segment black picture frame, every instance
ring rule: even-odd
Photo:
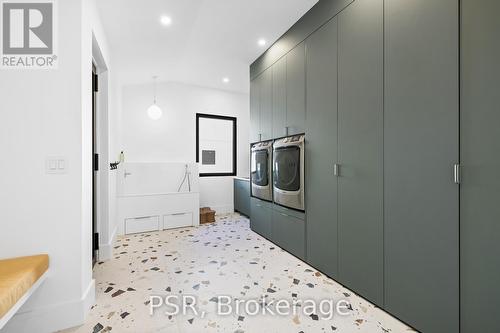
[[[200,150],[199,152],[200,134],[199,132],[200,128],[200,118],[210,119],[225,120],[232,122],[233,136],[232,149],[233,153],[232,168],[232,172],[222,173],[201,173],[200,171],[199,177],[221,177],[236,176],[237,172],[237,118],[235,117],[216,115],[210,114],[196,113],[196,162],[199,163],[200,161]]]

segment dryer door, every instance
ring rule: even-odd
[[[251,179],[253,184],[264,187],[269,185],[269,171],[268,173],[269,167],[269,154],[267,149],[263,150],[257,150],[252,152],[252,160],[251,167],[252,165],[251,175]]]
[[[301,190],[300,149],[298,146],[288,146],[286,147],[280,147],[275,149],[274,154],[274,165],[273,169],[274,175],[274,187],[283,191],[295,192]]]

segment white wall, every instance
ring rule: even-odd
[[[153,102],[153,85],[131,85],[123,87],[122,96],[122,140],[127,162],[195,162],[196,156],[196,113],[205,113],[237,117],[238,147],[237,166],[238,176],[249,176],[249,95],[177,83],[159,83],[157,89],[157,102],[163,111],[163,117],[159,120],[155,121],[148,118],[146,110]],[[200,179],[200,198],[202,206],[209,206],[221,213],[233,211],[233,182],[232,177],[216,177]]]
[[[92,173],[91,144],[91,94],[92,30],[97,21],[93,0],[66,0],[58,2],[59,69],[55,70],[8,70],[0,72],[0,149],[1,153],[0,172],[0,258],[30,255],[40,253],[48,253],[50,258],[50,274],[48,278],[1,332],[49,332],[81,324],[94,300],[95,286],[92,278],[91,255],[91,177]],[[45,173],[45,164],[47,156],[64,156],[67,160],[68,172],[63,175],[50,175]]]

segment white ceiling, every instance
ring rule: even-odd
[[[249,89],[249,65],[270,45],[278,38],[318,1],[316,0],[97,0],[97,5],[110,47],[114,70],[123,84],[151,82],[154,75],[159,75],[159,81],[170,81],[187,83],[247,93]],[[172,17],[172,26],[165,27],[160,24],[160,18],[163,14]],[[257,46],[258,38],[265,38],[268,43],[265,47]],[[223,76],[231,79],[226,85],[222,81]]]

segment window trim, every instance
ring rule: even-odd
[[[196,113],[196,163],[200,163],[200,150],[199,152],[200,134],[199,132],[200,128],[200,118],[232,121],[233,123],[233,159],[232,163],[233,165],[232,172],[224,173],[201,173],[200,171],[199,177],[223,177],[236,176],[237,172],[237,118],[235,117],[225,116],[210,114]]]

